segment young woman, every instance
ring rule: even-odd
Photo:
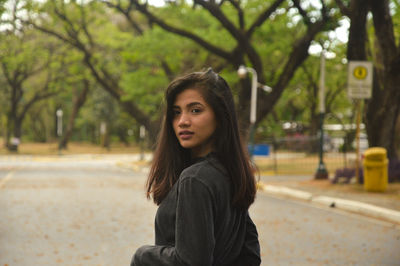
[[[232,93],[226,81],[210,69],[205,72],[195,72],[174,80],[168,87],[166,93],[167,108],[147,184],[147,194],[159,206],[155,220],[155,245],[146,245],[138,249],[132,259],[131,266],[155,266],[168,265],[172,266],[187,265],[193,266],[224,265],[238,265],[245,266],[260,265],[261,261],[257,230],[248,213],[249,206],[254,202],[256,191],[256,183],[251,164],[240,137]]]

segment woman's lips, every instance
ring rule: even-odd
[[[191,138],[193,136],[194,132],[188,131],[181,131],[183,132],[179,132],[179,137],[183,140],[187,140]]]

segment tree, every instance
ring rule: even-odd
[[[282,120],[303,122],[308,128],[309,136],[316,136],[319,129],[319,115],[320,110],[318,108],[320,88],[320,56],[313,55],[309,57],[305,63],[301,67],[292,80],[288,88],[284,93],[278,105],[281,108],[276,110],[280,115],[286,115]],[[326,71],[325,88],[325,109],[326,117],[332,120],[337,123],[339,119],[336,114],[341,113],[350,106],[350,102],[347,98],[345,84],[346,64],[343,63],[343,44],[338,43],[327,49],[328,58],[326,60],[325,73]]]
[[[4,5],[5,4],[7,0],[0,0],[0,19],[5,10]]]
[[[131,115],[140,124],[145,125],[151,139],[155,140],[160,124],[160,106],[162,102],[163,88],[174,76],[173,72],[177,69],[176,65],[185,64],[184,68],[190,68],[199,69],[195,66],[201,53],[193,50],[187,50],[183,53],[177,48],[182,46],[182,39],[167,37],[165,33],[149,28],[142,24],[135,24],[133,34],[126,34],[126,25],[121,25],[118,17],[105,11],[103,5],[99,5],[95,2],[84,4],[79,4],[74,1],[68,4],[64,3],[56,3],[50,1],[41,6],[32,9],[34,14],[30,20],[24,22],[45,33],[55,37],[62,42],[75,49],[81,53],[84,63],[97,83],[118,101],[125,111]],[[163,39],[163,44],[150,39],[155,36]],[[165,49],[165,43],[172,44]],[[209,55],[203,60],[210,60]],[[182,58],[182,61],[177,61],[176,58]],[[129,26],[136,22],[132,20]]]
[[[32,106],[38,102],[53,96],[57,94],[58,88],[54,85],[60,77],[58,73],[62,73],[52,61],[56,48],[51,42],[48,43],[34,31],[27,29],[10,29],[3,38],[5,41],[1,42],[0,57],[1,72],[6,83],[5,92],[7,99],[6,124],[5,145],[10,149],[17,149],[17,145],[10,144],[10,138],[13,137],[18,143],[22,135],[21,129],[24,118]]]
[[[204,49],[222,59],[225,63],[222,68],[228,65],[232,71],[236,71],[240,65],[249,63],[258,72],[260,83],[272,82],[273,91],[269,95],[259,92],[259,100],[257,122],[261,121],[273,108],[279,99],[283,91],[287,86],[295,72],[308,56],[308,49],[312,41],[318,33],[336,26],[330,14],[331,8],[325,5],[325,1],[321,1],[320,10],[310,5],[304,6],[297,0],[291,1],[286,5],[284,0],[266,1],[249,1],[245,3],[240,1],[210,1],[194,0],[192,10],[184,1],[169,3],[165,8],[155,9],[145,3],[135,0],[130,0],[127,5],[123,6],[120,1],[103,0],[103,2],[125,15],[128,19],[135,17],[136,11],[145,16],[150,24],[154,24],[171,33],[192,40]],[[266,80],[267,74],[265,70],[268,64],[262,59],[267,55],[261,55],[257,48],[258,32],[269,24],[273,24],[275,19],[280,16],[288,15],[288,10],[297,13],[300,21],[293,33],[297,38],[292,44],[292,49],[288,56],[283,58],[274,72],[270,80]],[[242,87],[239,92],[238,110],[242,128],[246,129],[248,125],[250,90],[250,79],[242,81]],[[205,27],[210,29],[210,25],[218,28],[218,35],[228,37],[220,44],[214,41],[219,37],[209,39],[203,37]],[[199,25],[190,18],[197,17],[202,11],[206,11],[210,19],[206,25]]]
[[[78,50],[82,53],[84,62],[90,71],[95,80],[113,97],[119,102],[124,110],[147,128],[149,133],[154,140],[159,128],[158,120],[153,120],[144,112],[139,108],[135,102],[124,100],[125,93],[119,83],[120,74],[117,67],[114,66],[112,61],[120,58],[118,49],[114,50],[114,54],[111,53],[107,54],[107,42],[109,42],[111,34],[115,34],[116,40],[120,42],[115,44],[120,47],[128,43],[123,41],[126,35],[119,33],[116,28],[110,28],[106,36],[99,36],[95,29],[101,26],[108,27],[114,27],[103,18],[105,14],[94,1],[87,4],[79,4],[74,1],[70,3],[48,1],[35,13],[44,15],[38,18],[31,17],[28,21],[20,18],[26,24],[32,25],[35,29],[55,37],[59,40]],[[106,37],[103,41],[95,42],[102,37]],[[91,12],[87,12],[90,8]]]
[[[76,118],[79,112],[79,111],[84,104],[87,98],[88,93],[90,90],[90,81],[87,79],[83,79],[80,83],[82,87],[80,90],[74,90],[73,95],[73,105],[71,113],[70,112],[68,123],[64,134],[59,144],[59,148],[63,149],[67,149],[68,143],[73,133]]]
[[[385,0],[381,1],[371,1],[351,0],[348,6],[340,0],[336,0],[343,14],[349,17],[351,22],[350,26],[348,48],[347,56],[348,60],[372,60],[374,63],[374,81],[373,85],[372,98],[365,101],[365,112],[364,117],[370,146],[380,146],[387,149],[389,158],[398,158],[395,143],[396,129],[395,125],[400,113],[400,70],[400,44],[396,43],[396,32],[394,28],[391,12],[395,14],[399,14],[399,4],[394,1]],[[368,24],[367,14],[370,10],[372,14],[373,28],[374,35],[369,38],[367,30]]]

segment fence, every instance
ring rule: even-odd
[[[263,143],[268,146],[268,156],[260,156],[255,154],[254,159],[261,174],[268,175],[268,174],[277,175],[315,175],[319,161],[319,138],[315,136],[295,136],[278,139],[271,142]],[[354,151],[350,152],[343,152],[342,147],[344,143],[344,139],[337,138],[333,139],[326,137],[324,143],[323,148],[324,150],[323,161],[330,175],[333,175],[337,169],[347,167],[354,167],[355,165],[356,155]]]

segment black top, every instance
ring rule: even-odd
[[[155,245],[147,245],[139,248],[132,259],[131,266],[171,266],[188,265],[192,266],[225,265],[240,265],[245,266],[260,265],[261,261],[257,230],[247,211],[239,211],[231,206],[231,187],[227,172],[213,155],[209,154],[183,171],[178,180],[158,208],[155,220]]]

